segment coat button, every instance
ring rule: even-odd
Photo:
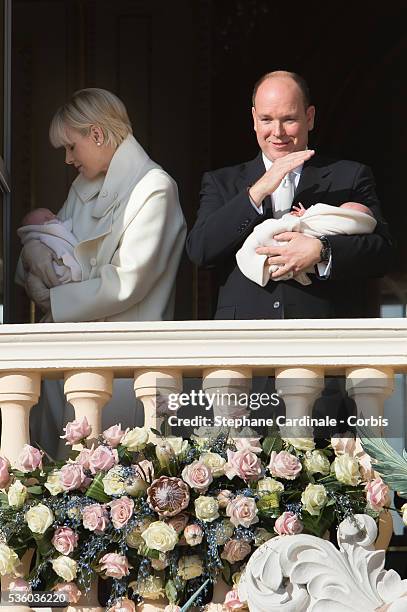
[[[102,190],[101,196],[103,197],[107,197],[108,193],[105,189],[103,192]]]
[[[96,258],[91,258],[90,261],[90,263],[92,267],[96,266],[97,262]]]
[[[280,307],[280,303],[279,301],[275,301],[273,305],[273,308],[276,309]]]

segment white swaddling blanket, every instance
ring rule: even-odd
[[[271,280],[269,268],[263,264],[268,256],[256,253],[256,248],[264,246],[281,246],[284,242],[274,240],[274,236],[281,233],[294,231],[303,233],[310,236],[318,237],[322,235],[334,235],[339,234],[343,235],[364,234],[373,232],[377,223],[373,217],[366,213],[348,208],[342,208],[321,203],[309,207],[301,218],[288,213],[284,215],[279,219],[269,219],[257,225],[236,254],[236,260],[241,271],[246,277],[264,287]],[[312,282],[306,273],[302,271],[292,277],[303,285],[308,285]],[[310,268],[307,272],[314,272],[314,268]],[[272,266],[272,271],[278,267]],[[283,277],[275,280],[284,280]]]
[[[80,281],[82,278],[82,272],[81,267],[74,255],[74,249],[78,242],[72,231],[72,220],[68,219],[62,222],[56,218],[55,220],[39,225],[28,225],[18,228],[17,233],[23,245],[30,240],[39,240],[50,249],[61,263],[54,261],[53,264],[55,272],[59,277],[63,277],[63,284],[74,281]]]

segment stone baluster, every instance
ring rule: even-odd
[[[29,417],[32,406],[37,403],[40,394],[41,376],[40,372],[12,373],[8,372],[0,375],[0,404],[2,420],[1,454],[14,464],[24,445],[30,443],[29,430]]]
[[[92,429],[92,436],[87,440],[87,444],[91,445],[94,440],[102,432],[102,409],[107,402],[111,399],[112,394],[113,372],[109,370],[91,370],[89,371],[67,371],[65,374],[65,380],[64,389],[67,400],[73,405],[75,413],[75,418],[80,420],[86,416],[88,422]],[[72,448],[81,448],[76,445]]]
[[[203,370],[202,388],[205,393],[214,395],[213,412],[214,418],[218,417],[222,418],[225,427],[229,426],[224,420],[231,422],[236,422],[235,428],[240,429],[239,418],[248,415],[248,408],[250,404],[250,392],[252,380],[252,373],[250,368],[244,367],[235,367],[228,369],[220,369],[210,368]],[[204,416],[209,416],[206,411]]]
[[[161,426],[168,411],[166,407],[166,403],[169,395],[173,393],[178,394],[182,391],[182,371],[175,369],[152,369],[150,370],[136,370],[134,374],[134,386],[135,396],[142,401],[144,409],[144,426],[149,429],[153,428],[160,431]],[[150,431],[150,441],[157,441],[157,436]]]
[[[286,409],[286,419],[292,419],[292,425],[288,424],[280,427],[281,437],[296,438],[313,438],[313,427],[306,424],[301,426],[298,420],[302,417],[311,417],[314,403],[319,396],[324,386],[324,372],[322,368],[314,367],[287,367],[285,368],[277,368],[275,375],[275,387],[278,394],[284,401]]]
[[[385,399],[390,396],[394,388],[394,374],[392,368],[388,367],[357,367],[346,369],[346,387],[349,397],[353,398],[356,404],[358,418],[363,414],[364,419],[374,418],[379,420],[383,415]],[[379,436],[381,432],[381,424],[375,425],[373,420],[371,426],[375,431]]]

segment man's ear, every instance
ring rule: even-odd
[[[101,145],[104,143],[104,135],[102,130],[99,126],[95,125],[91,125],[90,131],[90,135],[92,139],[96,144]]]
[[[308,131],[312,130],[314,126],[315,116],[315,106],[311,105],[307,108],[306,112]]]
[[[257,120],[256,117],[256,112],[255,107],[252,107],[253,126],[255,132],[257,132],[256,125]]]

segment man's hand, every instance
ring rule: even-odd
[[[31,240],[23,247],[21,255],[24,268],[27,272],[30,272],[37,277],[42,280],[45,286],[49,288],[59,285],[60,281],[53,267],[53,252],[38,240]]]
[[[271,278],[278,280],[288,274],[290,278],[295,274],[317,264],[320,260],[321,242],[316,238],[296,232],[285,232],[274,236],[274,239],[282,243],[280,246],[260,247],[256,249],[257,254],[267,254],[267,265],[276,265],[280,266],[276,271],[271,274]]]
[[[315,151],[313,150],[304,150],[291,153],[274,161],[271,167],[249,190],[249,194],[251,198],[256,204],[258,206],[260,206],[265,197],[266,197],[275,191],[285,177],[289,172],[309,159],[314,155]]]
[[[29,296],[35,303],[43,312],[47,313],[51,311],[50,296],[50,289],[43,283],[41,279],[33,274],[27,273],[25,281],[25,285],[26,291]]]

